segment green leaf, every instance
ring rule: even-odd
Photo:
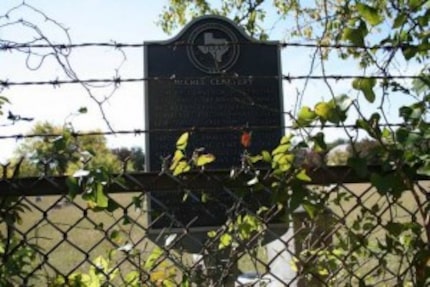
[[[72,201],[80,191],[80,188],[79,183],[77,178],[73,177],[68,177],[66,180],[66,185],[68,189],[68,196]]]
[[[133,196],[132,198],[132,202],[135,209],[135,210],[139,210],[142,209],[143,205],[143,199],[141,197],[137,196]]]
[[[392,236],[397,237],[403,232],[403,224],[396,222],[388,222],[385,227],[386,229]]]
[[[230,246],[232,242],[233,239],[231,235],[227,233],[221,235],[220,240],[219,249],[223,249]]]
[[[199,156],[198,157],[196,161],[196,166],[200,167],[210,163],[214,161],[215,161],[215,156],[212,154],[203,154]]]
[[[131,224],[131,220],[129,216],[128,215],[124,215],[122,222],[122,225],[127,225]],[[109,210],[107,210],[110,212],[113,212]]]
[[[185,157],[184,153],[180,149],[176,150],[171,164],[170,166],[170,170],[175,170],[178,165]]]
[[[313,111],[308,107],[304,106],[306,107],[302,107],[298,115],[298,118],[296,123],[299,127],[303,127],[308,125],[312,123],[315,119],[317,115],[316,115],[314,111]]]
[[[290,147],[290,144],[281,144],[272,151],[272,156],[279,154],[280,154],[284,153],[288,151]]]
[[[377,190],[381,195],[386,195],[388,194],[398,198],[401,196],[402,191],[406,190],[406,187],[400,176],[399,176],[394,173],[386,175],[380,175],[376,173],[373,173],[370,178],[370,181],[372,184]]]
[[[363,3],[357,3],[356,5],[358,13],[360,14],[360,16],[373,26],[375,26],[379,24],[383,21],[383,18],[376,8],[370,6]]]
[[[191,281],[186,274],[183,274],[182,277],[182,281],[179,286],[180,287],[191,287],[192,285],[191,286]],[[177,284],[176,285],[177,287]]]
[[[362,29],[346,28],[343,30],[342,39],[345,40],[346,40],[357,46],[364,46],[364,36],[361,30]]]
[[[139,286],[140,274],[138,271],[130,271],[132,272],[128,272],[125,276],[125,283],[127,283],[126,287],[127,286]]]
[[[330,103],[324,102],[319,102],[321,103],[317,103],[315,107],[315,113],[320,117],[325,120],[327,120],[330,116],[330,115],[333,111],[333,107]]]
[[[291,143],[291,139],[293,138],[293,134],[288,134],[284,136],[283,136],[280,141],[280,145],[289,144]]]
[[[209,195],[207,193],[203,192],[201,195],[201,198],[200,199],[202,203],[207,203],[209,200]]]
[[[430,176],[430,162],[427,162],[417,170],[417,173],[421,175]]]
[[[88,109],[86,107],[83,107],[79,108],[78,112],[82,114],[83,114],[87,113]]]
[[[116,244],[120,243],[121,239],[121,235],[119,231],[117,230],[113,230],[110,235],[110,239],[116,243],[118,243]]]
[[[352,104],[352,102],[353,102],[351,98],[344,94],[335,98],[334,100],[336,104],[336,105],[339,109],[339,110],[343,112],[348,110]]]
[[[2,96],[0,96],[0,105],[3,105],[5,103],[10,103],[10,102],[6,97]]]
[[[293,192],[291,196],[291,198],[288,203],[288,208],[292,211],[296,210],[299,206],[301,206],[307,194],[302,185],[296,184],[293,188]]]
[[[307,174],[305,169],[302,169],[296,176],[296,178],[302,181],[309,182],[312,180]]]
[[[370,103],[374,102],[376,97],[374,92],[373,89],[376,84],[376,79],[372,78],[357,78],[352,82],[352,86],[354,89],[362,91],[365,97]]]
[[[262,156],[263,161],[266,162],[270,163],[272,160],[272,158],[269,152],[265,150],[263,150],[261,154]]]
[[[397,129],[395,133],[396,133],[396,137],[397,141],[401,144],[405,144],[408,138],[410,132],[409,131],[409,130],[403,127],[402,127],[398,129]]]
[[[395,19],[394,19],[392,28],[394,29],[398,28],[404,24],[406,22],[407,18],[407,14],[405,13],[400,13],[400,15],[399,13]]]
[[[392,139],[392,133],[390,129],[386,127],[385,127],[382,132],[382,138],[387,142],[391,141]]]
[[[402,116],[406,122],[408,122],[414,120],[420,120],[426,111],[425,105],[415,104],[411,106],[404,106],[399,109],[400,116]]]
[[[315,146],[314,145],[314,150],[317,152],[321,152],[326,150],[327,148],[327,146],[325,142],[325,134],[321,132],[318,132],[313,138]]]
[[[164,253],[163,249],[159,247],[155,247],[147,259],[144,265],[144,268],[148,270],[151,270],[154,266],[155,268],[155,264],[161,257]]]
[[[281,165],[283,164],[287,164],[291,165],[294,161],[295,155],[290,153],[288,154],[278,154],[273,157],[273,161]]]
[[[410,45],[406,45],[408,46],[402,47],[402,53],[405,59],[408,60],[412,59],[419,51],[418,47]]]
[[[270,210],[269,209],[269,208],[265,206],[260,206],[262,207],[258,207],[260,208],[258,209],[256,214],[259,215],[261,215]]]
[[[188,172],[191,168],[187,161],[183,160],[181,161],[180,161],[174,169],[173,174],[175,176],[179,175],[183,173]]]
[[[380,119],[380,115],[377,113],[373,113],[369,119],[370,120],[362,119],[358,119],[356,122],[357,127],[362,129],[366,131],[368,134],[374,138],[379,138],[382,134],[382,130],[381,132],[379,123]]]
[[[213,230],[211,232],[210,230],[207,234],[209,238],[215,238],[217,234],[217,232]]]
[[[189,133],[188,132],[184,132],[179,138],[176,143],[176,149],[184,151],[186,149],[188,142],[189,137]]]
[[[423,4],[425,1],[424,2],[420,0],[409,0],[408,3],[411,10],[413,11],[422,5],[423,5]]]
[[[93,263],[104,272],[109,272],[109,263],[106,259],[101,256],[100,256],[96,258]]]
[[[257,163],[263,159],[262,155],[256,155],[254,156],[249,156],[247,157],[251,163],[255,164],[256,163]]]
[[[316,206],[315,205],[308,202],[304,202],[302,205],[304,209],[308,215],[311,219],[315,218],[316,215],[318,210]]]
[[[176,287],[178,286],[176,282],[171,280],[172,279],[164,279],[163,282],[163,287]]]
[[[279,165],[279,170],[282,172],[286,172],[290,170],[292,166],[292,164],[290,163],[285,162],[287,163],[283,163]]]
[[[108,198],[108,205],[106,209],[107,212],[113,212],[119,208],[121,207],[116,201],[111,199],[112,198]]]
[[[383,195],[384,195],[388,192],[390,188],[390,184],[386,181],[384,177],[378,174],[374,173],[373,173],[370,178],[370,181],[374,187],[376,187],[379,193]]]
[[[367,161],[365,158],[355,157],[351,157],[353,158],[349,158],[347,162],[348,166],[352,167],[352,168],[358,176],[363,178],[364,177],[366,176],[368,172],[367,165]]]
[[[101,183],[97,183],[96,185],[96,189],[95,200],[97,207],[105,208],[108,207],[108,203],[109,199],[104,192],[104,189],[102,184]]]
[[[179,161],[185,157],[185,155],[183,151],[178,149],[175,152],[174,156],[173,157],[173,161]]]

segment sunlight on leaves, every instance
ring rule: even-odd
[[[364,78],[357,78],[359,79],[355,79],[352,83],[352,87],[357,90],[360,90],[364,95],[368,102],[372,103],[374,102],[376,97],[374,92],[373,89],[376,84],[376,79],[371,79],[367,78],[363,79]]]
[[[179,137],[176,143],[176,149],[184,151],[186,148],[188,143],[189,137],[189,132],[185,132]]]
[[[205,166],[205,165],[213,162],[214,160],[215,162],[215,156],[212,154],[201,154],[203,155],[199,155],[196,161],[196,166],[200,167]]]

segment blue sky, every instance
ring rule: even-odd
[[[27,3],[42,11],[49,17],[67,27],[72,43],[95,42],[110,42],[139,43],[152,40],[164,40],[172,37],[163,33],[161,29],[156,23],[166,0],[66,0],[62,1],[44,0],[26,0]],[[51,86],[37,87],[14,87],[3,91],[1,95],[9,98],[12,104],[4,107],[5,111],[10,110],[22,116],[33,117],[38,121],[49,121],[60,125],[70,120],[77,131],[82,131],[98,129],[107,130],[97,106],[83,89],[76,85],[65,85],[55,88]],[[143,83],[131,83],[122,85],[104,106],[109,120],[115,130],[144,129]],[[72,67],[81,79],[96,78],[113,78],[118,67],[123,59],[123,54],[113,48],[88,48],[86,49],[73,49],[69,59]],[[12,81],[37,80],[51,80],[64,77],[62,70],[52,58],[47,58],[38,70],[30,71],[26,65],[26,56],[18,52],[0,52],[0,79]],[[289,47],[281,51],[283,75],[305,75],[309,72],[312,49]],[[9,21],[17,20],[21,18],[36,23],[51,40],[57,43],[65,43],[67,39],[63,31],[33,11],[23,6],[9,14]],[[2,16],[11,8],[23,2],[19,0],[0,0],[0,38],[20,42],[35,36],[22,26],[4,26],[6,19]],[[119,71],[121,78],[143,78],[143,49],[124,49],[126,60]],[[317,102],[328,98],[329,92],[326,86],[320,81],[309,81],[303,101],[304,104],[312,106]],[[304,81],[287,82],[283,81],[285,109],[290,111],[295,103],[297,90],[302,92]],[[357,74],[357,65],[352,62],[341,62],[333,56],[327,67],[327,74]],[[108,138],[110,146],[143,146],[144,140],[142,136],[112,136]],[[33,123],[20,122],[12,126],[0,127],[0,134],[7,135],[28,132]],[[347,93],[353,97],[359,96],[358,92],[351,89],[349,81],[333,81],[332,85],[336,94]],[[8,158],[18,142],[14,140],[0,140],[0,160]],[[270,35],[272,40],[281,40],[288,22],[283,22]],[[394,120],[397,114],[397,108],[404,100],[393,98],[390,113]],[[110,88],[93,89],[95,97],[102,98],[110,93]],[[83,106],[88,107],[88,114],[76,117],[69,117]],[[32,67],[38,66],[41,58],[33,57],[28,60]],[[267,26],[276,21],[269,14]],[[333,139],[340,135],[330,130],[329,134]],[[407,73],[409,66],[400,72]],[[319,74],[318,64],[314,74]],[[3,117],[0,124],[7,124]],[[372,111],[374,107],[369,107],[366,112]]]
[[[138,43],[148,40],[163,39],[167,37],[156,23],[165,1],[149,1],[129,0],[125,1],[107,0],[77,0],[63,1],[41,0],[25,1],[68,28],[73,43],[92,42],[111,42],[109,41]],[[106,131],[106,126],[101,117],[96,104],[89,99],[85,91],[77,85],[64,85],[55,89],[50,86],[40,87],[14,87],[6,90],[1,94],[9,98],[11,105],[5,107],[5,111],[10,110],[22,116],[33,117],[38,121],[49,121],[61,125],[66,120],[71,120],[68,116],[84,106],[88,108],[88,114],[73,118],[72,122],[77,130],[101,129]],[[128,129],[143,128],[143,83],[123,84],[115,95],[105,106],[108,117],[115,129]],[[113,78],[116,69],[123,59],[121,53],[110,48],[74,49],[70,56],[71,65],[80,78]],[[12,81],[37,80],[48,80],[63,77],[63,72],[52,58],[47,58],[39,69],[33,72],[26,68],[26,56],[15,52],[0,52],[0,78]],[[64,43],[68,40],[63,32],[51,23],[45,23],[41,16],[27,8],[23,7],[10,13],[9,21],[21,18],[38,24],[44,32],[55,42]],[[127,59],[120,71],[122,77],[143,77],[143,54],[142,49],[125,49]],[[1,27],[0,38],[13,40],[18,42],[35,36],[24,27],[17,25],[9,27]],[[1,134],[6,135],[26,132],[31,128],[32,123],[21,122],[9,127],[1,127]],[[110,137],[110,145],[143,145],[143,138]],[[7,158],[16,143],[13,139],[0,141],[1,153],[0,158]],[[14,0],[0,0],[0,16],[8,10],[22,2]],[[98,97],[102,97],[111,92],[110,88],[94,90]],[[33,56],[30,60],[31,66],[37,66],[41,59]],[[0,19],[0,25],[4,24],[6,19]]]

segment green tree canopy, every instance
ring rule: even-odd
[[[141,147],[132,147],[130,148],[122,147],[120,148],[116,148],[112,149],[112,153],[118,157],[122,162],[128,161],[131,165],[131,168],[136,171],[140,171],[145,169],[145,156]]]
[[[188,22],[192,18],[208,14],[216,14],[230,17],[252,35],[263,39],[267,38],[269,29],[276,25],[284,25],[289,37],[316,41],[323,45],[347,44],[353,46],[383,45],[393,47],[386,50],[391,54],[402,53],[407,60],[414,58],[421,62],[429,58],[430,2],[426,0],[382,0],[378,1],[322,0],[305,1],[293,0],[272,1],[264,0],[233,0],[211,1],[206,0],[192,1],[184,1],[170,0],[160,16],[160,24],[164,31],[169,33]],[[378,54],[378,49],[345,49],[339,50],[340,56],[359,58],[363,67],[373,65],[383,69],[393,61],[393,57],[387,57],[382,61],[377,62]]]
[[[72,127],[68,126],[56,126],[47,122],[36,124],[31,131],[32,134],[42,135],[41,137],[29,138],[17,147],[15,154],[15,161],[23,157],[27,158],[23,162],[20,169],[20,176],[35,176],[39,175],[43,172],[54,175],[70,175],[79,169],[103,167],[110,172],[120,172],[123,164],[120,160],[107,146],[105,137],[100,135],[79,136],[75,136]]]

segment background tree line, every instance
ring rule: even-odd
[[[109,148],[107,144],[107,138],[102,135],[74,136],[73,126],[68,125],[62,126],[57,126],[47,122],[42,123],[38,123],[31,129],[30,134],[40,135],[39,137],[27,138],[21,143],[17,147],[11,162],[15,164],[20,163],[19,172],[20,176],[24,177],[29,176],[39,176],[40,174],[55,175],[72,175],[79,170],[102,168],[111,173],[120,173],[126,171],[143,171],[145,164],[145,157],[141,147],[131,147]]]

